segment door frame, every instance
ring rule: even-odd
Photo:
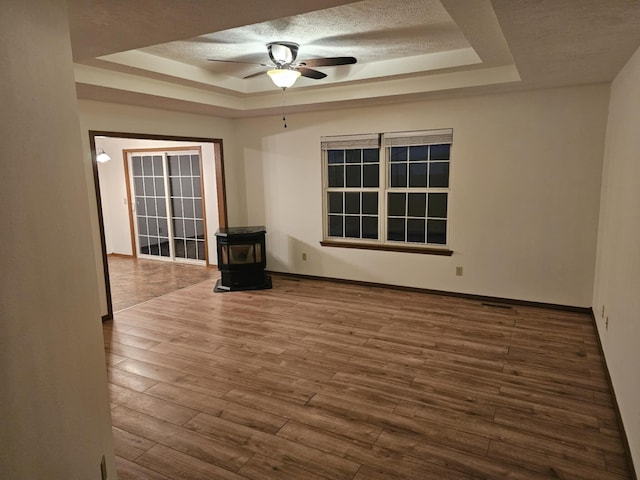
[[[219,228],[226,228],[228,217],[227,211],[226,192],[223,151],[223,140],[215,138],[192,137],[136,133],[88,130],[92,162],[93,176],[95,189],[103,268],[107,309],[107,314],[102,316],[102,321],[113,319],[113,307],[109,274],[103,213],[101,197],[95,137],[108,137],[132,139],[205,143],[213,143],[218,207]]]

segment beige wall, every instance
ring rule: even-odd
[[[3,77],[0,83],[1,137],[3,142],[2,169],[0,176],[0,217],[2,221],[2,247],[0,251],[0,463],[0,478],[13,480],[54,479],[84,480],[100,478],[100,460],[105,454],[110,478],[116,479],[98,292],[86,179],[87,172],[82,153],[65,0],[16,0],[3,3],[0,19],[0,63]]]
[[[597,266],[593,302],[599,332],[636,468],[640,468],[640,347],[640,133],[640,48],[629,61],[612,84],[604,163],[597,256]]]
[[[606,84],[511,94],[398,104],[393,106],[352,109],[288,115],[288,129],[284,129],[278,116],[239,121],[238,149],[245,163],[248,221],[253,224],[265,224],[268,231],[268,268],[273,270],[516,299],[584,307],[591,306],[602,161],[608,97]],[[448,128],[455,129],[451,163],[450,234],[452,257],[321,247],[322,225],[320,136],[329,135]],[[455,277],[455,266],[463,266],[464,276]],[[307,261],[302,261],[302,252],[307,253]]]

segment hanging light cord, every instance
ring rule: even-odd
[[[282,118],[284,127],[286,130],[287,126],[285,114],[285,109],[286,99],[285,95],[286,87],[282,88],[283,95],[282,96],[282,112],[283,116]]]

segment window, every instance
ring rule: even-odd
[[[451,253],[448,249],[448,213],[450,158],[452,139],[452,129],[415,132],[404,132],[337,137],[322,137],[324,181],[324,245],[336,245],[360,248],[375,248],[404,250],[415,249],[430,253]]]

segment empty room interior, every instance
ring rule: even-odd
[[[0,260],[1,479],[260,479],[365,480],[508,478],[636,479],[640,466],[640,188],[640,2],[629,0],[304,0],[240,1],[8,0],[0,17],[2,137],[8,148],[2,158],[0,210],[4,231]],[[131,288],[108,265],[115,259],[121,269],[147,268],[144,279]],[[124,284],[133,301],[117,304],[114,294]]]

